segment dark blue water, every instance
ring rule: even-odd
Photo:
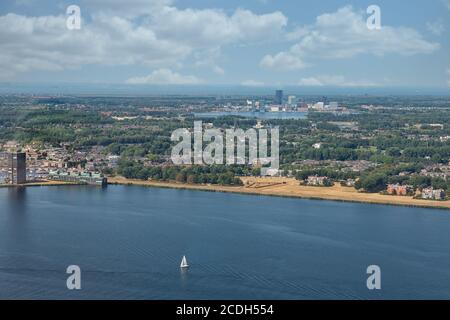
[[[54,298],[192,299],[374,299],[385,298],[450,299],[450,211],[257,196],[124,186],[110,186],[106,188],[71,187],[41,187],[22,189],[0,189],[0,298],[24,298],[43,299]],[[82,269],[82,291],[69,291],[66,287],[66,267],[75,264]],[[382,290],[370,292],[366,286],[366,267],[373,264],[381,266]],[[187,272],[180,272],[179,263],[185,253],[191,266]]]

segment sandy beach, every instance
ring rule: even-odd
[[[450,201],[438,201],[415,199],[408,196],[396,196],[384,195],[373,193],[363,193],[357,192],[353,187],[344,187],[339,184],[329,187],[300,186],[298,181],[293,178],[265,177],[243,177],[244,186],[197,185],[172,182],[146,181],[128,179],[121,177],[110,177],[107,182],[111,184],[132,185],[155,187],[176,188],[208,191],[225,192],[274,196],[329,200],[381,204],[449,209],[450,209]]]

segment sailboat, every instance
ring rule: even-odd
[[[180,266],[180,268],[188,268],[189,266],[187,262],[187,260],[185,256],[183,256]]]

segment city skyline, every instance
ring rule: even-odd
[[[256,0],[242,2],[230,1],[225,4],[215,1],[132,0],[122,5],[120,1],[60,1],[56,4],[49,1],[17,0],[0,3],[1,72],[0,83],[55,83],[120,84],[128,87],[177,86],[233,85],[256,90],[266,87],[289,87],[303,89],[332,87],[354,89],[365,88],[374,90],[395,87],[450,88],[450,43],[449,39],[450,3],[445,0],[429,3],[417,0],[407,5],[385,1],[338,1],[316,4],[307,2]],[[73,3],[81,8],[81,30],[68,30],[66,8]],[[381,30],[369,30],[366,25],[367,9],[372,4],[379,5],[381,12]]]

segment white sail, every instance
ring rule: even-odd
[[[180,266],[182,268],[187,268],[189,266],[187,262],[187,260],[185,256],[183,256]]]

